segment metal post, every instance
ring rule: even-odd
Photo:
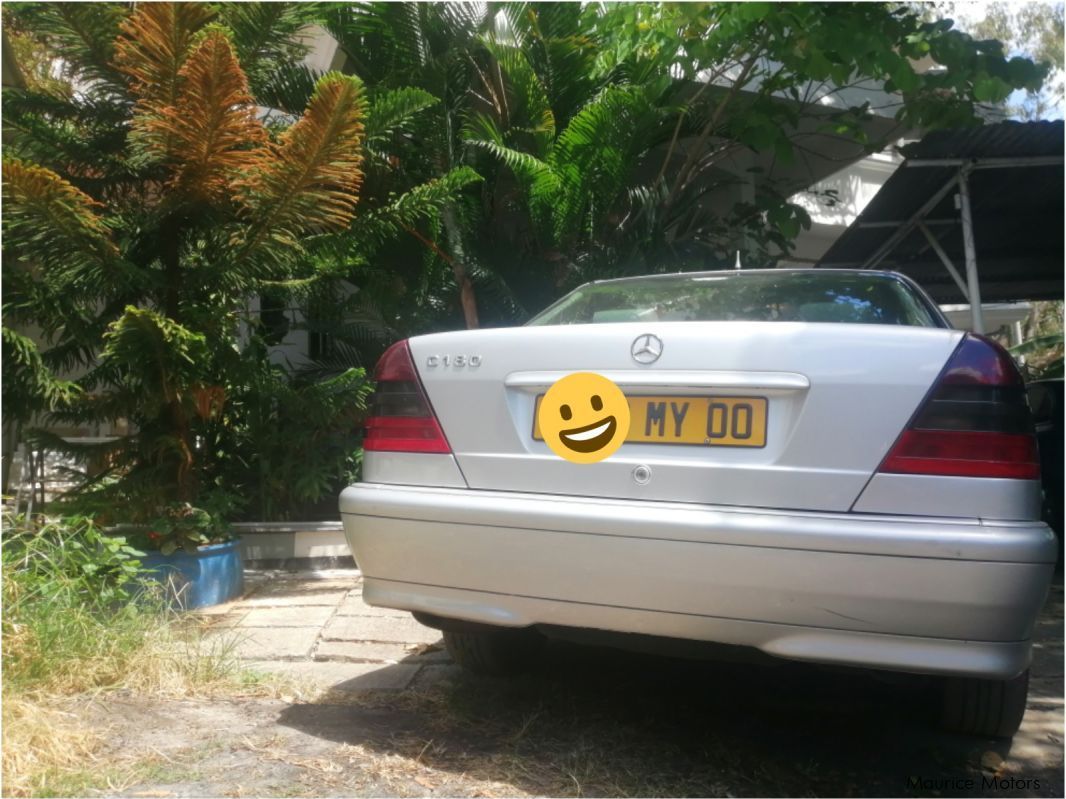
[[[965,256],[965,262],[973,331],[980,334],[985,332],[981,301],[973,228],[972,213],[968,183],[969,169],[964,168],[959,171],[958,180],[963,240]]]
[[[917,223],[933,210],[936,206],[956,185],[958,177],[953,175],[949,180],[927,199],[917,211],[904,223],[860,266],[864,269],[870,269],[874,268],[895,249],[898,244],[909,235]]]
[[[928,228],[923,222],[919,222],[917,226],[924,235],[932,248],[939,257],[958,287],[964,299],[968,301],[969,297],[969,291],[966,283],[956,269],[950,258]]]

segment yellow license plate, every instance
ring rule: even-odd
[[[766,445],[767,399],[758,397],[668,396],[642,396],[627,396],[631,416],[630,427],[625,440],[629,443],[681,444],[711,446],[746,447],[762,447]],[[539,427],[538,412],[543,395],[539,395],[536,400],[533,436],[535,440],[544,440]]]

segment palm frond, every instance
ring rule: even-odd
[[[243,205],[250,223],[241,243],[240,257],[246,257],[268,242],[285,247],[295,247],[300,237],[309,233],[343,229],[352,219],[362,177],[361,173],[364,102],[361,82],[353,76],[330,73],[319,80],[314,94],[302,118],[282,135],[278,143],[261,149],[258,164],[247,179],[236,185],[239,202]]]
[[[71,381],[61,379],[45,364],[37,345],[33,340],[4,325],[2,329],[3,377],[3,402],[5,413],[19,419],[28,419],[35,411],[54,410],[71,402],[80,392],[79,386]]]
[[[521,129],[532,134],[534,153],[543,158],[556,134],[556,122],[549,98],[544,86],[529,60],[526,52],[517,47],[498,44],[490,40],[485,42],[485,46],[493,56],[506,77],[506,127],[511,130]]]
[[[301,63],[287,61],[277,64],[267,77],[260,81],[256,88],[255,97],[260,104],[295,116],[300,114],[307,106],[314,93],[315,86],[323,73],[316,71]]]
[[[179,87],[179,73],[188,55],[195,36],[216,14],[208,5],[195,2],[153,2],[139,4],[133,14],[122,23],[120,35],[115,44],[115,65],[130,80],[132,90],[142,101],[174,103]]]
[[[584,21],[582,5],[574,3],[505,3],[503,10],[514,32],[516,44],[521,50],[542,87],[553,113],[557,127],[564,128],[571,118],[603,84],[593,77],[596,71],[594,66],[598,50],[596,41]]]
[[[496,140],[476,139],[469,139],[466,143],[471,146],[483,149],[503,162],[519,176],[529,181],[535,180],[537,176],[550,169],[548,164],[531,154],[506,146]]]
[[[256,149],[266,144],[266,130],[256,116],[256,106],[249,92],[247,80],[237,61],[228,36],[221,28],[213,28],[208,30],[193,49],[179,72],[180,87],[173,106],[150,102],[143,104],[133,123],[145,134],[143,145],[170,164],[173,170],[170,184],[181,196],[211,203],[229,197],[231,180],[240,172],[253,166],[259,154]]]
[[[307,27],[322,19],[325,4],[313,2],[222,2],[215,6],[219,20],[233,33],[233,42],[238,59],[257,95],[261,87],[268,81],[280,65],[299,63],[310,49],[311,37],[307,35]],[[301,110],[306,102],[295,110]]]
[[[326,16],[326,29],[338,42],[356,67],[356,73],[374,83],[390,74],[403,82],[411,72],[424,68],[430,57],[428,44],[417,3],[360,2],[356,3],[331,4]],[[367,52],[373,53],[373,59],[367,59]]]
[[[5,136],[4,147],[8,154],[48,167],[72,180],[81,188],[95,194],[88,186],[102,184],[105,177],[125,174],[122,150],[126,140],[128,109],[90,94],[61,97],[44,92],[5,87],[1,97]]]
[[[12,5],[21,24],[45,41],[65,72],[79,81],[87,93],[122,91],[124,87],[122,76],[113,63],[115,43],[122,22],[130,12],[127,3],[38,2]]]
[[[371,248],[418,225],[425,220],[439,214],[446,204],[452,201],[467,187],[483,179],[471,167],[458,167],[435,179],[416,186],[393,200],[387,205],[364,214],[353,222],[351,230],[351,240]]]
[[[555,208],[556,236],[562,238],[579,229],[594,198],[601,206],[610,206],[616,202],[638,157],[649,145],[652,134],[661,121],[659,111],[651,106],[642,92],[634,87],[609,87],[575,115],[556,141],[549,159],[552,170],[560,179]]]
[[[526,46],[530,36],[530,4],[525,2],[488,2],[486,16],[492,27],[485,32],[486,36],[496,40],[501,40],[498,34],[501,30],[506,33],[506,38],[501,41],[522,47]],[[501,16],[503,21],[498,20]]]
[[[467,139],[466,144],[486,151],[511,169],[525,189],[531,215],[535,224],[543,230],[551,231],[562,184],[559,176],[549,164],[528,153],[504,145],[498,141],[490,139]],[[494,132],[491,120],[486,118],[482,120],[481,130],[490,135],[497,136],[499,131]]]
[[[1011,353],[1017,355],[1029,355],[1063,346],[1063,332],[1059,332],[1035,337],[1010,348]]]
[[[425,90],[411,87],[406,87],[400,89],[380,92],[373,96],[368,106],[366,118],[366,143],[368,147],[373,147],[384,141],[396,131],[402,128],[421,112],[439,103],[439,99]]]
[[[160,402],[168,402],[181,398],[183,391],[192,385],[208,358],[206,335],[191,330],[152,309],[127,306],[124,313],[109,326],[100,355],[100,368],[107,370],[134,370],[135,378],[151,386],[159,393]],[[144,371],[144,364],[152,364],[151,369]]]
[[[46,267],[69,268],[73,262],[104,263],[118,259],[118,251],[101,219],[94,210],[99,204],[51,170],[13,159],[3,161],[3,196],[5,208],[2,219],[6,246],[12,254],[31,252],[35,261]]]

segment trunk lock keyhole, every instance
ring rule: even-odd
[[[639,465],[633,469],[632,476],[635,482],[640,485],[646,485],[652,480],[652,471],[650,467],[646,465]]]

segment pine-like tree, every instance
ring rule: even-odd
[[[244,424],[230,396],[248,397],[247,374],[264,368],[265,347],[248,345],[258,320],[248,318],[249,299],[263,291],[304,292],[336,278],[338,259],[321,257],[342,250],[341,264],[357,262],[359,245],[349,233],[359,199],[367,125],[379,125],[382,114],[369,113],[360,79],[335,72],[315,77],[302,94],[307,104],[286,114],[265,113],[301,50],[299,32],[309,18],[301,3],[222,5],[182,3],[104,4],[48,3],[20,7],[20,19],[61,65],[68,89],[60,93],[41,86],[4,90],[5,127],[10,131],[3,166],[4,414],[22,408],[21,422],[43,412],[47,422],[83,426],[124,421],[131,432],[104,444],[77,449],[39,429],[31,434],[50,447],[90,455],[107,467],[85,481],[78,494],[126,521],[150,520],[167,503],[208,500],[207,470],[226,431]],[[468,170],[422,187],[367,215],[362,227],[368,245],[436,208],[441,198],[475,178]],[[340,379],[355,397],[364,395],[362,375],[348,370]],[[41,348],[9,326],[37,327]],[[56,375],[78,374],[72,384]]]

